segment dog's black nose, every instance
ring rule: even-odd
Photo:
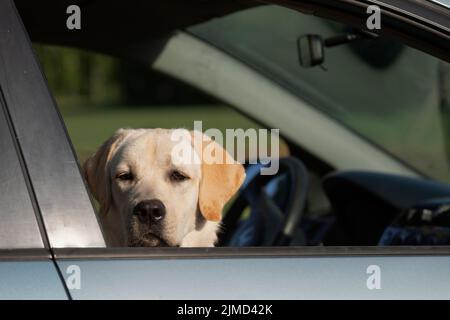
[[[134,214],[136,214],[142,222],[157,222],[163,219],[166,213],[166,209],[164,205],[160,200],[156,199],[146,200],[138,203],[134,209]]]

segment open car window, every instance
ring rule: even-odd
[[[163,46],[159,39],[144,45],[145,49],[127,57],[101,54],[92,51],[34,43],[34,47],[55,97],[77,155],[86,183],[96,201],[100,224],[122,238],[108,241],[112,246],[153,245],[185,246],[181,240],[168,239],[152,230],[142,233],[140,223],[156,222],[169,216],[175,206],[194,207],[174,184],[198,179],[198,212],[188,226],[196,230],[199,217],[203,224],[223,219],[217,245],[234,247],[319,246],[446,245],[448,230],[446,220],[450,191],[448,180],[448,63],[384,37],[367,38],[358,34],[355,41],[327,49],[321,65],[305,67],[300,60],[302,55],[301,38],[308,35],[320,40],[324,46],[342,35],[356,36],[357,30],[345,25],[274,6],[265,6],[245,10],[165,35]],[[205,213],[201,174],[172,168],[158,177],[147,165],[162,154],[169,141],[147,143],[145,149],[137,139],[143,131],[132,131],[141,128],[176,128],[195,129],[196,120],[201,122],[201,130],[216,129],[220,133],[241,128],[245,139],[251,140],[251,132],[262,130],[279,130],[282,141],[248,146],[240,160],[245,164],[246,177],[230,175],[208,187],[212,199],[227,187],[234,190],[227,194],[222,218],[217,212]],[[122,211],[121,227],[109,221],[111,210]],[[168,184],[167,188],[146,198],[141,195],[158,185]],[[276,163],[278,168],[272,176],[261,178],[260,172]],[[129,241],[123,233],[139,232],[144,239]],[[266,156],[253,163],[252,149]],[[218,179],[229,173],[223,169]],[[232,180],[241,182],[230,187]],[[227,146],[228,139],[219,143]]]

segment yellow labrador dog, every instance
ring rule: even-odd
[[[182,129],[120,129],[87,160],[83,167],[86,180],[93,195],[100,203],[99,219],[108,246],[169,246],[192,247],[211,247],[215,244],[223,207],[240,187],[245,177],[244,167],[233,160],[231,156],[218,144],[205,135]],[[181,146],[192,151],[201,161],[174,161],[173,150]],[[205,148],[216,161],[205,162],[201,156]],[[174,130],[177,130],[178,140],[174,141]],[[199,135],[201,143],[194,143]]]

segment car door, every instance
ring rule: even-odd
[[[46,229],[52,253],[72,299],[133,299],[257,299],[340,298],[450,298],[448,287],[450,258],[448,248],[278,248],[200,248],[196,249],[176,248],[104,248],[103,238],[62,122],[57,113],[55,105],[39,71],[28,40],[20,27],[10,28],[20,23],[11,1],[2,1],[0,11],[11,13],[13,21],[4,20],[0,25],[4,33],[14,32],[23,50],[15,50],[15,58],[8,60],[8,68],[33,74],[33,78],[21,76],[14,85],[23,92],[34,94],[25,101],[16,88],[8,97],[9,105],[18,101],[26,116],[22,117],[16,113],[11,116],[11,121],[16,127],[19,142],[23,150],[23,161],[30,164],[29,169],[30,181],[36,191],[36,202],[41,210],[43,225]],[[46,143],[37,143],[35,137],[42,133],[41,139]],[[37,128],[32,120],[40,124]]]
[[[65,275],[68,279],[76,274],[77,280],[69,290],[73,299],[265,299],[450,299],[448,284],[450,278],[448,249],[415,248],[403,250],[399,249],[337,248],[224,248],[205,249],[169,248],[164,249],[148,248],[134,248],[117,249],[56,249],[56,258],[61,269],[68,271]]]

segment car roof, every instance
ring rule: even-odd
[[[182,28],[260,4],[250,0],[241,0],[237,1],[223,0],[208,1],[200,0],[147,1],[141,0],[114,1],[102,0],[42,0],[38,1],[16,0],[15,3],[24,24],[32,40],[38,42],[79,47],[112,54],[124,47],[139,48],[141,43],[156,40],[173,31]],[[69,15],[66,11],[69,5],[78,5],[81,10],[81,30],[69,30],[66,26],[66,20]]]
[[[366,8],[369,4],[365,1],[357,0],[329,0],[325,2],[321,0],[291,0],[287,1],[273,0],[260,1],[254,0],[182,0],[160,1],[129,0],[125,2],[118,0],[42,0],[38,1],[16,0],[14,1],[32,41],[81,48],[131,58],[139,60],[145,55],[147,62],[160,51],[173,31],[252,7],[271,3],[278,4],[306,13],[334,19],[364,29],[367,16]],[[383,9],[383,28],[377,32],[404,39],[405,43],[449,61],[450,17],[449,0],[380,0],[375,3]],[[81,30],[70,30],[66,27],[67,7],[74,4],[79,5],[82,11]]]

